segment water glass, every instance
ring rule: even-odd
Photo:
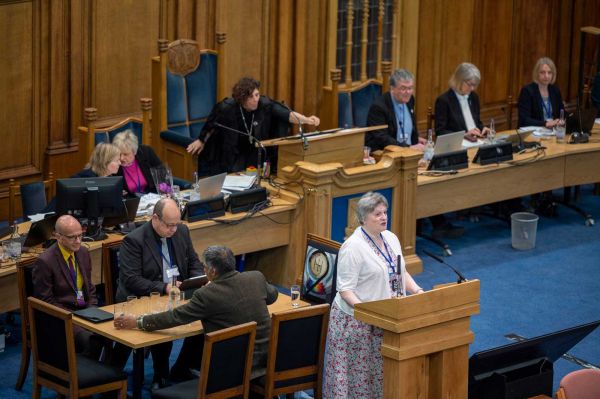
[[[120,317],[125,315],[125,303],[124,303],[120,302],[122,303],[115,303],[114,306],[114,313],[113,313],[115,318]]]
[[[125,310],[126,315],[136,317],[138,316],[137,301],[137,297],[135,296],[129,296],[127,297],[126,308],[126,312]]]
[[[554,127],[554,131],[557,143],[564,143],[565,141],[566,131],[566,127],[563,125],[559,124]]]
[[[300,305],[300,286],[298,285],[292,285],[290,289],[291,303],[291,304],[293,308],[298,308]]]
[[[173,192],[173,196],[175,199],[179,199],[180,197],[180,187],[177,185],[173,185],[172,188]]]
[[[374,158],[372,157],[371,156],[371,148],[368,146],[364,146],[363,149],[363,164],[374,164],[376,163]]]
[[[2,243],[3,251],[5,259],[16,260],[20,260],[22,250],[20,242],[16,241],[7,240]]]

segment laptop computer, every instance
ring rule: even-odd
[[[518,133],[510,134],[511,133],[507,134],[496,135],[495,139],[496,139],[497,142],[510,142],[513,144],[520,144],[528,137],[533,133],[533,130],[528,130],[524,131],[522,130],[518,130],[517,129]]]
[[[585,133],[590,134],[594,124],[597,113],[597,109],[593,107],[581,110],[581,122],[582,128],[580,128],[580,122],[579,113],[577,110],[573,113],[568,116],[566,122],[566,133],[569,134],[574,132],[578,132],[582,131]]]
[[[137,211],[141,198],[136,196],[137,197],[130,197],[123,199],[124,207],[124,212],[120,215],[116,217],[105,218],[103,221],[103,227],[109,227],[116,226],[120,224],[128,224],[134,222],[136,217]]]
[[[461,131],[442,135],[437,137],[434,150],[434,155],[439,155],[460,150],[462,149],[462,142],[464,137],[465,131]]]
[[[30,228],[23,243],[23,247],[29,248],[45,242],[53,238],[53,234],[56,221],[59,217],[56,213],[45,218],[32,223]]]
[[[221,192],[227,173],[223,173],[205,178],[198,181],[198,191],[200,195],[200,199],[207,199],[212,198],[218,196]]]

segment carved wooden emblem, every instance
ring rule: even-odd
[[[168,68],[172,73],[184,76],[193,71],[200,65],[200,52],[196,41],[185,39],[179,39],[169,44],[167,52]]]

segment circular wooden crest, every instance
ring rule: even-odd
[[[184,76],[193,71],[200,65],[200,52],[196,41],[184,39],[179,39],[169,44],[167,52],[168,66],[169,69],[172,73]]]

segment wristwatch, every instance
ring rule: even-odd
[[[143,321],[144,315],[140,315],[136,320],[136,325],[139,330],[144,330],[143,323]]]

